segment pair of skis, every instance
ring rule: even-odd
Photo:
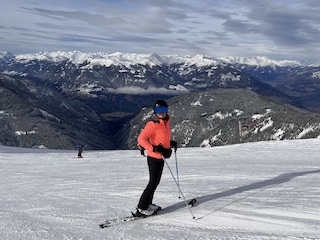
[[[154,215],[146,216],[137,216],[135,215],[131,212],[132,215],[129,216],[116,218],[112,219],[108,219],[103,222],[104,223],[99,224],[100,228],[104,228],[111,227],[115,225],[117,225],[130,222],[141,219],[147,218],[158,215],[159,211],[158,211],[153,214]]]
[[[158,215],[162,215],[161,210],[157,211],[152,215],[148,216],[136,216],[132,211],[130,216],[115,218],[106,220],[100,224],[99,223],[100,228],[104,228],[111,227],[117,225],[126,223],[146,218],[152,217]],[[192,199],[188,202],[189,207],[193,207],[196,202],[196,198]]]

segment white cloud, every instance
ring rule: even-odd
[[[106,88],[107,91],[111,93],[120,94],[134,94],[138,95],[140,94],[144,95],[153,94],[175,95],[179,94],[181,92],[174,90],[168,89],[161,87],[163,88],[158,88],[152,87],[145,89],[138,87],[121,87],[119,88]]]

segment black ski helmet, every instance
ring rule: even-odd
[[[168,108],[168,104],[163,100],[158,100],[154,103],[153,107],[154,113],[156,113],[155,109],[157,108],[164,107]]]

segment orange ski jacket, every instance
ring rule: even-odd
[[[163,160],[162,159],[162,157],[161,153],[157,152],[153,152],[153,146],[156,146],[160,144],[165,148],[170,149],[171,132],[170,123],[170,118],[168,115],[166,120],[160,119],[156,121],[149,121],[141,132],[138,137],[138,144],[143,147],[147,151],[147,155],[154,158]]]

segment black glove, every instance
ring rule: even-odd
[[[157,152],[162,153],[164,150],[165,148],[161,145],[163,144],[160,144],[156,146],[153,146],[153,152]]]
[[[145,148],[144,148],[138,144],[139,149],[142,156],[145,156],[144,152],[145,150]]]
[[[172,149],[173,147],[176,153],[178,147],[177,145],[177,142],[175,141],[170,141],[170,145]]]
[[[170,157],[172,153],[172,149],[171,148],[167,149],[165,147],[162,153],[163,157],[166,158],[170,158]]]
[[[167,149],[165,148],[161,145],[163,144],[160,144],[156,146],[153,146],[153,152],[157,152],[161,153],[164,158],[170,158],[170,157],[172,153],[171,147],[170,149]]]

